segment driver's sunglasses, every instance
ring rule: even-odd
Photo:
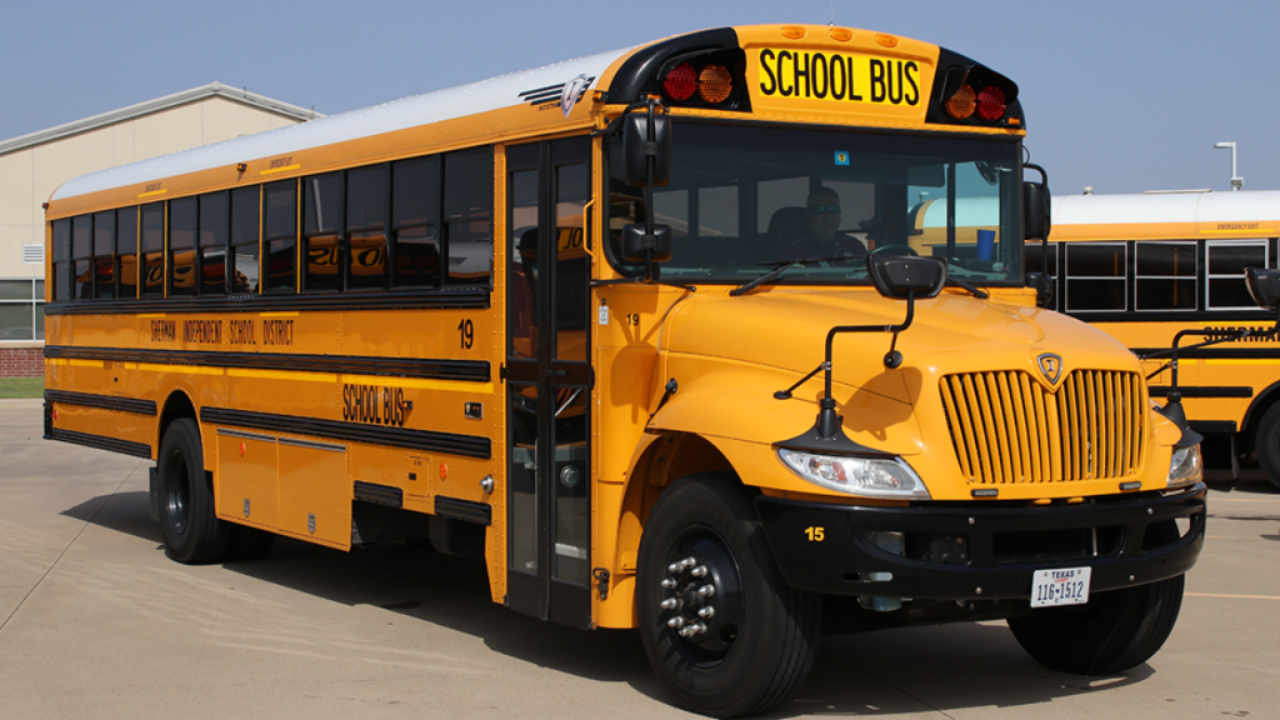
[[[818,215],[825,214],[838,214],[840,211],[840,205],[816,205],[814,206],[809,206],[808,210],[813,213]]]

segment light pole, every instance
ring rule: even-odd
[[[1237,169],[1237,143],[1233,141],[1215,143],[1214,147],[1217,149],[1230,149],[1232,158],[1232,170],[1231,185],[1233,191],[1238,191],[1242,189],[1244,181],[1239,175]]]

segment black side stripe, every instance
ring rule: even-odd
[[[45,390],[45,402],[52,402],[126,412],[144,415],[155,416],[157,412],[157,404],[153,401],[131,398],[55,390]]]
[[[298,354],[136,349],[77,346],[45,345],[44,358],[57,359],[62,358],[91,360],[255,369],[303,371],[485,382],[490,380],[490,363],[484,361]]]
[[[491,458],[491,443],[490,438],[449,433],[363,425],[306,417],[265,413],[210,407],[205,407],[200,410],[200,422],[277,432],[294,433],[355,442],[360,442],[486,459]]]
[[[147,459],[151,459],[151,449],[149,445],[96,435],[67,430],[62,430],[54,428],[45,439],[49,439],[81,445]]]
[[[1190,350],[1179,350],[1179,359],[1211,358],[1218,359],[1280,359],[1280,348],[1254,348],[1242,347],[1238,344],[1234,344]],[[1133,353],[1141,358],[1152,353],[1168,353],[1169,348],[1129,348]],[[1169,360],[1168,354],[1154,359]]]
[[[441,496],[437,496],[435,500],[435,514],[442,517],[488,526],[492,521],[492,507],[486,504]]]
[[[1255,395],[1253,388],[1245,386],[1184,386],[1180,385],[1179,389],[1184,398],[1251,398]],[[1150,397],[1167,397],[1171,387],[1165,386],[1149,386]]]
[[[227,297],[130,299],[79,301],[61,301],[44,305],[46,316],[94,314],[253,312],[308,310],[358,311],[416,309],[484,309],[490,307],[490,290],[487,286],[454,290],[414,290],[356,293],[301,295],[288,294]]]

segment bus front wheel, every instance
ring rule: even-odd
[[[158,464],[161,486],[160,516],[167,556],[183,564],[200,564],[220,561],[226,553],[230,539],[229,525],[216,517],[212,488],[206,480],[199,429],[194,420],[181,417],[167,428],[161,443]]]
[[[1255,444],[1258,461],[1267,476],[1273,485],[1280,488],[1280,402],[1269,408],[1263,416],[1259,424],[1255,439]]]
[[[1167,639],[1177,621],[1184,589],[1184,575],[1154,583],[1095,594],[1086,604],[1038,609],[1022,617],[1009,619],[1008,624],[1019,643],[1036,661],[1050,669],[1082,675],[1110,674],[1136,667],[1154,655]]]
[[[794,692],[812,665],[821,611],[818,595],[789,588],[776,566],[751,501],[733,476],[721,474],[702,474],[681,479],[659,498],[646,523],[638,554],[636,602],[642,642],[656,674],[683,705],[692,711],[720,718],[763,712],[781,703]]]

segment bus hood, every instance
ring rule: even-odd
[[[1005,304],[949,291],[937,297],[917,302],[914,321],[898,338],[896,347],[905,356],[900,368],[887,369],[882,360],[890,348],[893,334],[881,331],[837,335],[833,346],[833,380],[840,386],[866,392],[911,405],[918,403],[923,386],[936,386],[944,374],[998,370],[1022,370],[1040,378],[1055,367],[1040,361],[1044,355],[1057,356],[1061,375],[1078,368],[1139,371],[1137,359],[1115,339],[1083,323],[1056,312]],[[700,358],[699,367],[719,361],[741,367],[743,363],[772,371],[784,383],[768,392],[785,389],[823,362],[827,332],[833,327],[852,325],[886,326],[901,323],[906,316],[906,302],[885,298],[870,289],[851,289],[846,291],[777,289],[747,296],[708,295],[691,297],[676,307],[663,331],[662,346],[673,364]],[[795,397],[816,401],[822,390],[821,372],[796,392]]]

